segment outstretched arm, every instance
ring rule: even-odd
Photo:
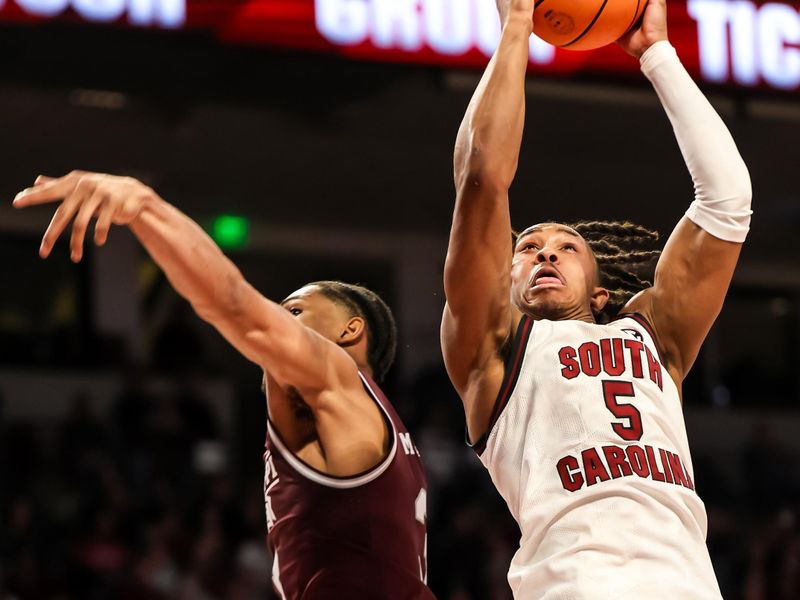
[[[271,373],[278,383],[295,387],[311,402],[337,378],[358,381],[357,368],[344,351],[295,320],[286,310],[261,295],[245,280],[240,272],[196,223],[159,197],[152,189],[131,178],[80,172],[74,172],[60,179],[38,178],[36,186],[18,195],[13,204],[18,208],[61,201],[41,245],[40,254],[44,259],[49,255],[55,242],[74,218],[70,247],[72,260],[77,262],[82,258],[84,238],[90,221],[96,216],[95,241],[99,246],[105,243],[111,224],[127,225],[162,269],[175,289],[190,302],[199,316],[211,324],[246,357]]]
[[[657,266],[653,288],[633,299],[628,309],[645,313],[653,324],[673,376],[680,381],[685,377],[695,360],[703,341],[720,311],[736,266],[742,245],[749,229],[752,190],[748,171],[726,126],[683,67],[667,39],[666,0],[650,0],[642,26],[621,41],[621,45],[640,60],[643,72],[651,81],[667,113],[694,183],[695,200],[670,237]]]
[[[529,58],[529,39],[532,32],[533,1],[529,0],[501,0],[500,11],[502,30],[500,43],[481,80],[468,108],[457,136],[454,155],[454,175],[456,190],[456,201],[444,274],[446,301],[441,333],[445,362],[452,381],[464,402],[471,433],[481,428],[481,423],[488,423],[491,405],[498,390],[487,389],[485,374],[496,380],[499,389],[503,366],[499,351],[510,335],[518,316],[510,303],[510,270],[512,254],[512,236],[507,193],[516,173],[525,118],[525,76]]]

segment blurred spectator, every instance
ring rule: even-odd
[[[75,465],[84,460],[84,456],[92,451],[106,447],[106,434],[103,428],[94,415],[87,395],[81,394],[73,399],[70,411],[64,422],[61,432],[59,458],[65,462],[65,469],[69,470]]]
[[[800,489],[800,474],[796,468],[797,460],[777,439],[768,423],[762,420],[756,427],[751,438],[742,455],[742,468],[747,488],[748,499],[754,509],[762,513],[771,513],[778,509],[798,500],[798,489]]]
[[[200,337],[197,332],[197,318],[190,306],[184,300],[177,300],[173,310],[172,317],[167,322],[156,341],[154,351],[154,367],[170,372],[188,373],[196,373],[207,367],[204,346]]]
[[[242,431],[224,433],[205,399],[188,378],[177,381],[177,393],[161,397],[144,392],[139,375],[131,371],[106,420],[97,418],[86,395],[75,397],[67,418],[54,430],[51,424],[0,423],[0,554],[0,597],[144,600],[277,600],[271,588],[271,560],[266,543],[261,464],[250,455],[263,446],[263,429],[244,421],[240,427],[254,437],[246,455],[232,450]],[[413,386],[405,400],[415,404],[415,436],[429,473],[428,540],[429,584],[440,600],[508,600],[512,595],[505,576],[519,540],[519,530],[473,452],[464,443],[463,414],[442,372],[430,371]],[[725,600],[797,600],[800,596],[800,534],[795,459],[765,425],[758,425],[742,457],[743,488],[736,489],[715,457],[695,456],[695,477],[709,514],[708,543]],[[241,401],[254,405],[256,398],[245,395]],[[259,395],[257,407],[263,415],[263,400]]]

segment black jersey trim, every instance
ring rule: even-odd
[[[654,329],[650,323],[641,313],[635,312],[631,312],[629,313],[622,314],[614,318],[612,322],[618,321],[627,318],[631,318],[644,328],[650,337],[656,350],[659,359],[662,365],[666,367],[667,363],[664,359],[658,338],[655,333]]]
[[[520,373],[525,353],[534,322],[528,315],[522,315],[515,336],[510,354],[505,366],[504,378],[494,405],[486,431],[474,444],[470,443],[468,431],[466,437],[467,444],[480,456],[484,452],[489,437],[496,423],[506,406],[516,386]]]
[[[396,457],[398,441],[398,435],[390,414],[380,401],[378,396],[371,387],[367,379],[359,372],[364,387],[372,399],[378,406],[388,426],[391,437],[391,447],[386,457],[373,467],[355,475],[342,477],[328,474],[321,471],[308,464],[293,453],[286,444],[277,428],[268,416],[267,418],[268,432],[275,444],[277,450],[293,470],[306,479],[323,486],[341,489],[350,489],[362,486],[375,480],[387,470]]]

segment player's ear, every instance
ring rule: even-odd
[[[338,344],[342,346],[350,346],[356,344],[362,340],[366,331],[366,324],[364,319],[359,316],[354,316],[349,318],[339,337]]]
[[[597,313],[601,312],[606,305],[609,299],[609,294],[608,290],[602,287],[594,287],[591,295],[590,302],[592,310]]]

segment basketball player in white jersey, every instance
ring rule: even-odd
[[[749,174],[726,127],[683,68],[667,37],[665,0],[650,0],[641,24],[618,43],[639,61],[667,112],[695,185],[695,200],[672,234],[658,260],[653,285],[644,283],[637,268],[656,254],[640,247],[655,235],[630,223],[585,223],[570,227],[549,222],[530,227],[517,237],[512,254],[508,191],[516,172],[525,113],[525,81],[533,5],[532,0],[499,0],[502,26],[501,41],[468,108],[456,142],[454,167],[457,196],[444,277],[447,302],[441,332],[447,370],[464,404],[470,440],[521,528],[520,545],[509,570],[509,581],[517,600],[718,600],[721,596],[705,542],[707,523],[703,502],[697,497],[681,404],[681,385],[721,307],[749,227],[751,192]]]

